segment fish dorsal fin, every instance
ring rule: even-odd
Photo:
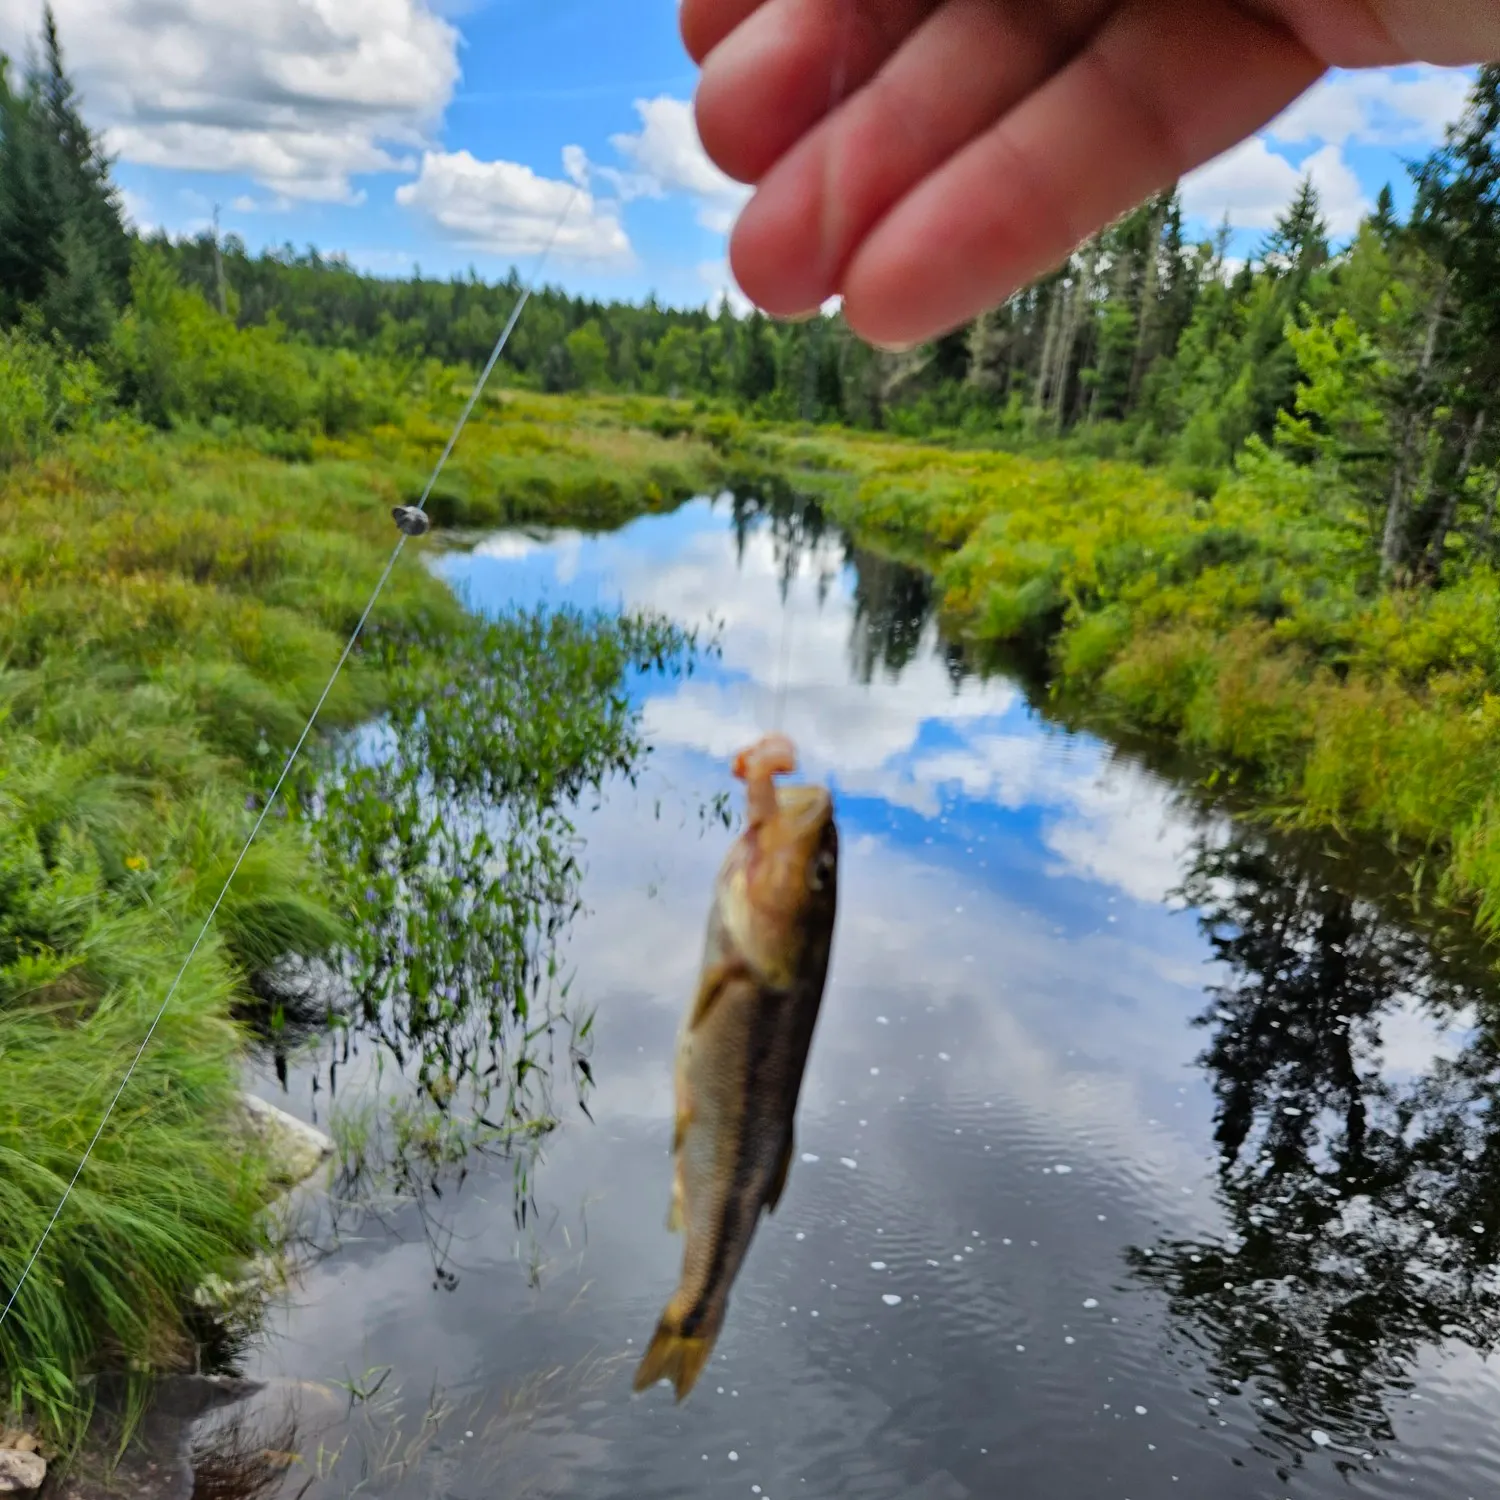
[[[789,1132],[784,1152],[779,1164],[767,1199],[766,1212],[773,1215],[786,1188],[795,1142],[793,1133]]]

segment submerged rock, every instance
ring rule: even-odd
[[[281,1191],[262,1211],[271,1222],[291,1215],[302,1188],[335,1153],[334,1143],[327,1135],[253,1094],[243,1093],[240,1102],[248,1131],[269,1157],[272,1184]],[[240,1307],[265,1299],[286,1283],[290,1267],[281,1247],[252,1259],[234,1281],[214,1273],[206,1276],[193,1293],[194,1304],[218,1315],[233,1315]]]
[[[291,1186],[306,1181],[334,1152],[334,1143],[327,1135],[257,1096],[246,1093],[241,1100],[252,1131],[262,1144],[271,1158],[274,1180],[281,1185]]]
[[[121,1445],[122,1421],[131,1407],[131,1384],[119,1376],[99,1380],[93,1425],[80,1451],[71,1459],[55,1490],[55,1500],[190,1500],[199,1491],[194,1474],[199,1424],[222,1414],[259,1393],[261,1384],[234,1377],[166,1376],[154,1384],[150,1404],[138,1418],[130,1443]],[[266,1488],[216,1489],[207,1484],[201,1493],[250,1496],[267,1494]]]
[[[0,1493],[28,1493],[39,1489],[45,1480],[47,1472],[47,1464],[40,1454],[29,1449],[25,1451],[17,1448],[0,1448]]]

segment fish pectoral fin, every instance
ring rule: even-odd
[[[728,961],[711,966],[703,973],[688,1021],[688,1032],[700,1026],[734,979],[744,976],[744,965],[737,961]]]
[[[767,1198],[766,1211],[768,1215],[774,1213],[784,1192],[788,1178],[795,1145],[794,1136],[789,1132],[784,1153],[780,1161]]]

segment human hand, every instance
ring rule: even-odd
[[[855,332],[874,342],[899,348],[957,328],[1059,262],[1094,230],[1267,123],[1331,66],[1364,67],[1420,60],[1451,65],[1500,59],[1500,0],[682,0],[682,36],[702,75],[695,109],[704,147],[723,172],[757,188],[731,238],[731,264],[744,293],[774,317],[805,317],[836,293]]]

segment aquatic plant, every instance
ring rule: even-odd
[[[337,1025],[377,1041],[402,1084],[335,1116],[345,1197],[421,1199],[481,1152],[503,1153],[514,1160],[518,1218],[524,1222],[531,1198],[530,1161],[557,1119],[551,1095],[558,1037],[566,1037],[565,1067],[584,1107],[592,1075],[586,1049],[593,1019],[574,1001],[559,949],[582,904],[577,805],[617,777],[634,785],[648,754],[629,689],[632,675],[692,673],[698,638],[660,618],[559,611],[512,613],[434,638],[385,639],[391,689],[387,712],[369,739],[349,744],[300,799],[333,884],[349,893],[348,938],[335,959],[336,986],[344,999]]]

